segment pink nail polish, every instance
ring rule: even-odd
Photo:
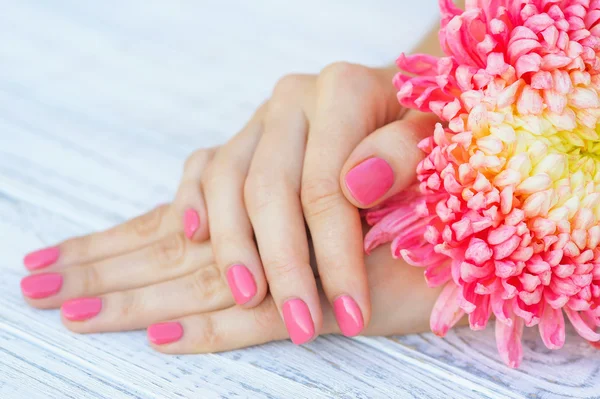
[[[25,256],[23,262],[25,266],[28,270],[35,270],[43,268],[51,265],[57,261],[60,255],[60,251],[58,247],[50,247],[35,251],[30,253]]]
[[[153,343],[157,345],[161,345],[178,341],[183,335],[183,329],[180,323],[176,322],[167,322],[163,323],[159,323],[150,325],[147,330],[147,335],[149,340]]]
[[[363,330],[364,324],[362,314],[360,309],[354,300],[349,296],[344,295],[339,297],[334,301],[333,306],[335,316],[341,331],[343,335],[350,337],[358,335]]]
[[[380,158],[375,157],[368,159],[357,165],[348,172],[345,177],[346,186],[354,198],[362,205],[367,205],[372,203],[384,195],[392,186],[394,182],[394,172],[388,163],[384,160]]]
[[[254,279],[248,268],[243,265],[239,264],[230,267],[226,273],[228,284],[236,302],[241,305],[246,303],[252,299],[256,295],[257,289]]]
[[[200,223],[199,215],[194,209],[190,208],[185,211],[184,216],[184,231],[187,238],[191,239],[196,231],[198,230]]]
[[[102,302],[101,298],[95,297],[83,297],[70,300],[63,303],[61,307],[61,312],[65,318],[71,321],[81,321],[89,319],[97,315],[102,310]]]
[[[290,337],[293,343],[299,345],[303,344],[311,340],[315,333],[313,321],[308,307],[305,302],[299,299],[292,299],[285,302],[283,306],[283,317]]]
[[[45,298],[54,295],[60,291],[63,281],[62,275],[55,273],[41,273],[43,274],[31,275],[22,279],[20,284],[23,295],[29,298],[36,299]]]

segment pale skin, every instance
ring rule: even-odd
[[[417,141],[433,132],[434,116],[404,111],[398,106],[391,80],[396,68],[372,68],[336,62],[317,75],[291,75],[280,80],[271,97],[236,136],[222,147],[197,151],[187,161],[178,193],[171,204],[159,206],[147,214],[103,232],[67,240],[59,245],[61,258],[47,269],[31,272],[59,272],[63,278],[62,288],[54,295],[40,299],[25,298],[31,306],[44,309],[60,307],[65,300],[81,297],[101,297],[102,311],[88,320],[76,321],[61,318],[67,329],[82,333],[143,329],[156,322],[177,321],[183,326],[183,337],[176,342],[152,346],[164,353],[195,353],[225,351],[290,337],[282,318],[282,306],[290,298],[299,298],[308,306],[316,335],[341,332],[331,305],[341,294],[352,297],[360,309],[363,325],[359,334],[372,335],[403,334],[428,330],[430,310],[440,290],[427,288],[421,270],[392,258],[387,245],[364,257],[362,248],[363,232],[358,210],[379,204],[411,184],[420,155],[416,149]],[[346,174],[359,163],[374,156],[383,159],[393,168],[393,185],[377,199],[365,204],[357,200],[344,182]],[[256,284],[256,293],[247,302],[237,304],[225,277],[229,266],[240,263],[249,269]],[[201,223],[189,239],[185,237],[182,216],[190,206],[198,213]],[[417,50],[437,53],[433,33]]]
[[[262,303],[252,308],[244,308],[236,305],[218,266],[215,262],[210,241],[198,243],[187,240],[181,231],[168,232],[169,227],[178,222],[176,200],[173,204],[161,206],[138,218],[105,232],[64,242],[62,247],[72,255],[73,264],[55,264],[43,272],[61,272],[64,281],[62,289],[57,295],[41,299],[26,299],[30,305],[42,309],[56,308],[69,298],[96,296],[102,298],[103,308],[97,316],[83,321],[70,321],[62,317],[63,324],[73,332],[83,333],[121,331],[140,329],[157,322],[176,321],[183,325],[184,334],[180,340],[163,345],[152,345],[156,350],[167,353],[201,353],[225,351],[289,338],[272,296],[268,294]],[[427,288],[420,269],[412,267],[392,258],[388,248],[380,247],[365,258],[373,308],[371,323],[365,328],[364,335],[405,334],[424,331],[428,328],[430,311],[440,290]],[[77,254],[70,250],[82,240],[107,243],[107,247],[127,236],[143,245],[137,249],[113,256],[107,256],[97,245]],[[338,325],[324,293],[319,291],[323,310],[323,334],[339,333]]]

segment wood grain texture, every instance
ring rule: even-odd
[[[143,332],[79,336],[62,328],[57,311],[36,311],[26,306],[20,295],[21,257],[28,250],[60,241],[66,237],[108,227],[172,197],[184,159],[193,149],[222,143],[239,129],[283,74],[294,72],[315,72],[336,59],[375,65],[388,64],[399,51],[410,49],[436,17],[435,1],[415,3],[409,0],[342,0],[158,1],[0,0],[0,275],[0,399],[73,398],[453,398],[600,398],[600,354],[569,332],[566,348],[549,353],[533,329],[525,333],[525,359],[520,370],[504,368],[496,353],[492,329],[476,333],[465,329],[453,332],[443,340],[428,334],[389,338],[362,338],[322,337],[302,348],[285,341],[218,355],[169,357],[150,350]]]

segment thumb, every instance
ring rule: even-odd
[[[433,135],[434,126],[440,120],[433,114],[427,114],[416,111],[409,111],[402,120],[396,121],[380,128],[362,140],[347,159],[341,171],[341,185],[346,198],[357,207],[366,208],[374,206],[380,203],[410,186],[415,180],[417,163],[423,158],[423,154],[416,145],[424,138]]]

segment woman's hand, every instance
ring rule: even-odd
[[[22,281],[22,288],[28,302],[33,306],[44,309],[61,307],[63,323],[72,331],[84,333],[131,330],[148,327],[149,340],[157,350],[168,353],[194,353],[224,351],[288,338],[288,334],[279,314],[274,298],[268,295],[261,304],[253,308],[243,308],[236,305],[220,269],[214,261],[211,242],[199,243],[187,240],[182,231],[162,235],[179,222],[178,205],[161,205],[147,214],[106,232],[78,238],[59,245],[75,262],[69,265],[64,262],[48,266],[44,273],[36,272]],[[427,288],[420,269],[411,267],[391,258],[388,248],[380,248],[366,258],[369,285],[373,309],[371,323],[362,333],[377,335],[402,334],[426,330],[429,316],[438,291]],[[340,333],[333,311],[323,291],[319,290],[323,316],[323,333]],[[132,249],[106,256],[100,254],[109,250],[109,243],[116,244],[120,242],[123,249],[125,241]],[[94,242],[90,252],[81,251],[77,255],[68,249],[77,242]]]
[[[267,295],[267,281],[272,299],[283,319],[293,342],[300,344],[315,338],[322,326],[321,298],[310,265],[306,221],[312,237],[323,291],[334,312],[342,333],[348,336],[360,334],[371,318],[370,295],[363,255],[361,224],[357,207],[374,206],[412,183],[420,153],[415,146],[421,137],[431,134],[435,120],[432,116],[409,112],[398,122],[401,113],[391,81],[392,71],[341,63],[326,68],[319,76],[293,75],[280,80],[270,99],[261,107],[241,132],[221,148],[195,152],[186,163],[183,180],[174,203],[105,232],[66,241],[60,245],[28,255],[24,262],[31,271],[50,270],[68,266],[100,263],[114,269],[108,289],[89,290],[81,287],[68,288],[71,284],[104,285],[95,278],[95,267],[79,269],[81,273],[92,273],[81,279],[51,275],[45,277],[48,285],[65,286],[53,299],[40,302],[37,306],[58,306],[65,298],[97,292],[106,292],[150,284],[164,277],[154,270],[164,264],[161,248],[180,248],[188,244],[179,242],[185,236],[196,244],[210,236],[216,265],[230,288],[236,302],[246,308],[258,306]],[[167,278],[175,278],[190,271],[184,267],[173,267]],[[149,254],[144,252],[156,253],[156,260],[142,264],[136,261]],[[40,278],[23,280],[24,293],[28,296],[28,285]]]
[[[310,267],[306,223],[313,242],[323,290],[328,302],[333,306],[340,329],[347,336],[359,335],[371,317],[370,295],[363,255],[361,222],[357,208],[375,205],[412,182],[420,154],[416,146],[419,139],[433,131],[434,118],[413,113],[398,122],[402,112],[391,81],[394,70],[375,69],[338,62],[326,68],[318,75],[291,75],[280,80],[269,99],[240,133],[217,151],[201,180],[210,222],[210,234],[217,266],[227,280],[236,302],[247,309],[259,305],[267,294],[267,287],[294,343],[301,344],[314,338],[322,330],[323,316],[316,282]]]

